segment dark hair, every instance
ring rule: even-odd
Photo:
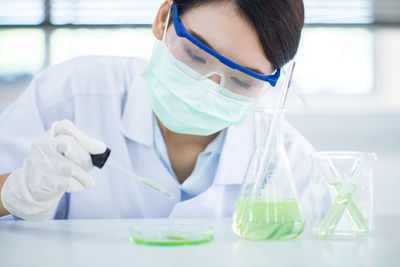
[[[301,31],[304,24],[304,6],[302,0],[223,0],[231,2],[237,6],[240,11],[244,14],[250,23],[254,26],[265,54],[267,58],[275,69],[279,69],[290,60],[294,57],[297,51],[300,39]],[[181,15],[192,8],[207,4],[221,2],[221,0],[174,0],[178,7]]]

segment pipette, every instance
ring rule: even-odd
[[[288,67],[288,73],[284,83],[282,92],[281,92],[277,108],[275,109],[278,111],[283,109],[284,108],[288,93],[292,78],[294,69],[296,64],[295,61],[291,61]],[[275,112],[274,120],[277,116]]]
[[[111,151],[108,147],[105,152],[101,154],[91,155],[93,165],[101,169],[107,161],[110,166],[112,166],[117,169],[122,171],[143,184],[151,188],[156,191],[165,195],[170,199],[174,199],[175,196],[164,188],[164,187],[157,183],[156,183],[145,177],[143,177],[120,165],[120,164],[109,158]]]
[[[270,128],[267,138],[263,155],[262,154],[261,162],[266,162],[261,169],[260,167],[256,175],[256,179],[254,189],[253,187],[252,199],[254,199],[256,191],[258,193],[258,188],[261,184],[260,181],[262,180],[261,177],[264,172],[264,168],[268,166],[272,152],[271,149],[273,146],[273,142],[272,138],[274,134],[276,126],[278,120],[279,112],[284,108],[288,93],[288,92],[292,78],[295,65],[295,61],[290,61],[288,68],[288,72],[285,80],[283,86],[281,93],[278,100],[278,103],[274,112]]]

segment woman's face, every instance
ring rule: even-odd
[[[272,73],[273,69],[271,64],[267,59],[262,48],[257,34],[254,28],[232,3],[224,0],[223,2],[204,5],[187,10],[181,17],[182,22],[186,29],[196,38],[220,54],[240,65],[261,74],[268,75]],[[163,5],[159,12],[158,17],[166,17],[165,11],[168,12],[169,5]],[[158,39],[160,39],[160,33],[154,27],[158,27],[157,20],[153,26],[153,31]],[[168,27],[166,38],[168,44],[168,36],[173,29],[173,23]]]

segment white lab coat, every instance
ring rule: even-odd
[[[46,131],[55,120],[68,119],[90,136],[101,140],[112,149],[111,157],[125,167],[162,185],[177,197],[172,200],[139,183],[119,170],[106,165],[102,170],[95,169],[93,173],[96,184],[94,188],[70,196],[67,218],[75,219],[98,218],[178,217],[219,217],[232,216],[239,191],[253,148],[253,125],[251,116],[241,126],[232,126],[228,128],[214,182],[210,188],[198,196],[180,203],[180,185],[170,174],[160,160],[153,146],[152,111],[147,98],[145,81],[140,75],[146,62],[135,58],[96,56],[81,57],[48,68],[34,78],[29,87],[17,101],[6,109],[0,116],[0,173],[7,173],[21,167],[24,159],[28,156],[31,143]],[[310,164],[306,153],[314,151],[307,141],[292,127],[286,123],[284,129],[284,139],[292,168],[294,179],[305,213],[309,214],[310,207],[307,195],[309,190]],[[130,158],[127,147],[127,142],[131,142],[134,157]]]

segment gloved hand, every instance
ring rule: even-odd
[[[5,183],[2,190],[2,201],[4,206],[10,213],[26,220],[35,221],[39,221],[49,218],[54,212],[60,199],[65,192],[70,192],[77,193],[94,186],[95,182],[90,172],[93,168],[92,162],[90,154],[101,154],[106,150],[106,146],[101,142],[90,138],[72,124],[69,120],[64,120],[53,123],[50,130],[43,135],[32,145],[30,155],[25,160],[22,168],[15,171],[10,174]]]

